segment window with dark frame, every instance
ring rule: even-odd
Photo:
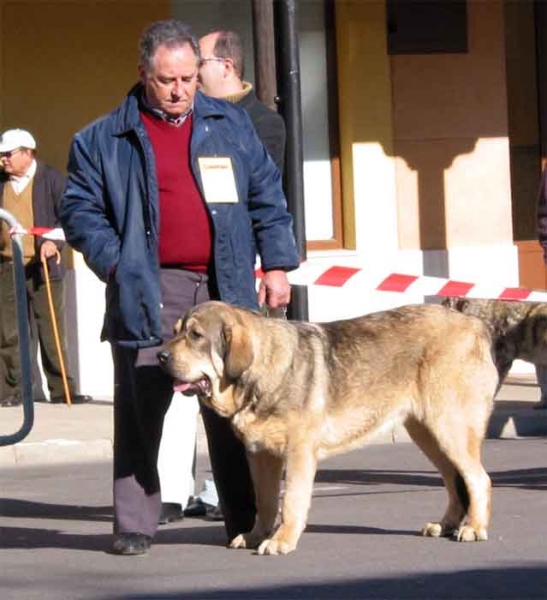
[[[467,0],[387,0],[387,31],[388,51],[389,55],[408,54],[424,54],[467,53],[468,49],[467,26]]]
[[[332,237],[325,239],[307,239],[307,250],[321,250],[340,249],[344,247],[342,218],[343,213],[342,208],[339,137],[337,73],[337,56],[335,26],[335,11],[334,0],[322,0],[324,15],[327,89],[325,91],[327,100],[328,130],[328,135],[330,155],[332,215]],[[306,215],[307,220],[312,215]]]

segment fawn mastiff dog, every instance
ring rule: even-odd
[[[486,540],[490,514],[491,482],[481,462],[481,447],[493,405],[498,376],[492,359],[489,332],[480,320],[434,305],[409,306],[348,320],[319,324],[269,319],[251,311],[219,302],[208,302],[191,309],[177,325],[177,334],[158,355],[161,365],[175,378],[174,389],[187,394],[198,394],[202,401],[230,421],[247,450],[256,495],[257,517],[253,530],[236,536],[229,545],[234,548],[257,548],[259,554],[284,554],[294,550],[306,524],[318,460],[365,444],[373,435],[402,422],[414,441],[439,470],[450,498],[444,515],[437,521],[426,523],[421,534],[434,537],[454,535],[460,541]],[[283,469],[285,468],[285,490],[279,527],[275,528]]]

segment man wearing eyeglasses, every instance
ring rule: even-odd
[[[199,86],[201,91],[210,97],[223,99],[245,109],[248,113],[259,137],[281,173],[283,172],[286,134],[283,119],[278,113],[259,101],[251,83],[244,81],[245,64],[244,59],[244,48],[240,37],[235,31],[219,30],[210,33],[200,38],[199,43],[201,55],[201,62],[199,72]]]
[[[26,230],[34,226],[53,228],[58,226],[57,207],[65,187],[65,178],[57,169],[36,159],[36,140],[27,130],[12,129],[3,133],[0,139],[0,207],[10,212]],[[61,243],[37,237],[25,236],[23,240],[23,249],[31,330],[38,338],[33,335],[33,350],[37,350],[36,345],[39,341],[43,369],[46,377],[52,404],[65,402],[62,374],[47,297],[42,261],[46,258],[51,279],[51,291],[65,364],[67,355],[65,342],[63,264],[58,260]],[[21,405],[18,339],[11,245],[7,224],[3,221],[0,233],[0,407]],[[88,396],[71,393],[71,402],[80,405],[92,399]],[[74,380],[68,376],[69,389],[74,390]]]

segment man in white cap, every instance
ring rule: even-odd
[[[10,212],[26,230],[35,226],[53,228],[58,226],[57,207],[65,187],[65,178],[57,169],[36,159],[36,141],[29,132],[21,129],[10,129],[0,136],[0,207]],[[39,340],[42,364],[47,380],[51,403],[61,403],[65,401],[62,374],[47,297],[42,260],[47,259],[53,301],[62,348],[66,365],[66,346],[65,342],[63,265],[58,259],[62,243],[38,237],[24,236],[23,247],[29,314],[34,350]],[[2,221],[0,231],[0,407],[21,405],[19,355],[15,292],[13,282],[12,250],[7,223]],[[90,401],[91,397],[71,393],[72,403],[79,404]],[[74,385],[72,378],[68,377],[69,388],[72,393]]]

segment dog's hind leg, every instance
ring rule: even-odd
[[[484,541],[488,539],[488,527],[491,509],[491,481],[481,462],[481,453],[482,437],[473,430],[469,429],[465,447],[468,453],[459,452],[451,457],[463,480],[469,499],[469,505],[466,522],[460,528],[457,534],[458,541]],[[452,452],[450,447],[447,452]]]
[[[449,499],[447,508],[442,518],[437,522],[428,522],[422,530],[422,535],[434,537],[450,536],[457,532],[467,512],[467,499],[461,488],[461,478],[457,470],[445,453],[440,450],[438,442],[426,426],[413,418],[409,418],[404,424],[411,438],[422,451],[437,468],[442,477]]]
[[[264,451],[255,453],[248,452],[247,455],[254,487],[257,512],[256,520],[253,528],[250,532],[238,535],[228,544],[232,548],[257,548],[267,538],[272,535],[278,511],[283,465],[283,459],[268,452]]]
[[[441,535],[448,535],[451,527],[455,526],[458,519],[462,520],[467,515],[465,522],[458,527],[456,536],[459,541],[478,541],[487,540],[487,530],[490,518],[491,500],[491,481],[482,464],[480,456],[483,437],[483,432],[477,430],[467,422],[455,419],[450,422],[438,423],[434,430],[429,429],[429,437],[425,450],[418,440],[417,443],[431,460],[437,465],[443,477],[450,499],[447,511],[439,524],[429,524],[424,528],[423,535],[435,535],[438,527]]]

